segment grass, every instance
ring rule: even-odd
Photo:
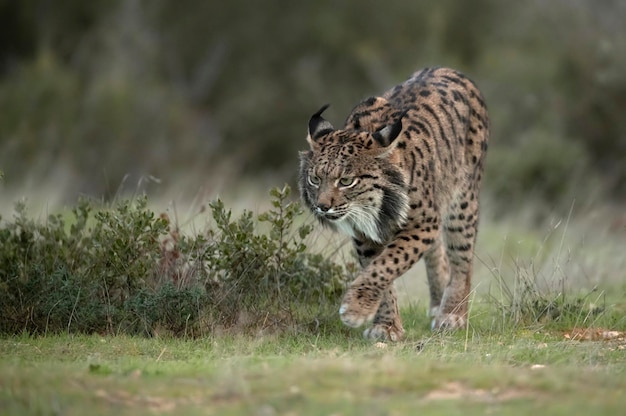
[[[318,334],[287,332],[271,336],[211,336],[195,339],[83,336],[61,335],[41,337],[18,336],[0,340],[0,413],[5,414],[209,414],[411,414],[418,411],[428,414],[527,414],[535,410],[545,414],[618,414],[626,404],[626,341],[623,337],[598,341],[577,341],[565,338],[564,331],[544,326],[499,330],[493,329],[491,307],[480,304],[474,308],[469,331],[452,334],[432,334],[427,330],[428,322],[421,307],[403,310],[408,332],[407,341],[396,344],[372,344],[361,339],[358,330],[346,331],[338,325],[321,328]]]
[[[479,238],[470,323],[467,330],[452,334],[433,334],[428,330],[426,284],[421,265],[398,282],[407,340],[397,344],[373,344],[360,338],[361,331],[342,327],[338,319],[317,321],[318,327],[290,327],[281,331],[242,335],[226,331],[220,334],[203,331],[198,338],[175,338],[157,331],[153,337],[59,334],[34,337],[27,335],[0,338],[0,415],[40,414],[89,415],[198,414],[312,415],[455,414],[621,414],[626,404],[626,286],[622,280],[625,263],[621,250],[625,241],[621,233],[601,228],[608,214],[591,218],[557,220],[551,227],[529,227],[527,221],[510,218],[484,221]],[[325,249],[326,257],[341,261],[351,261],[338,236],[315,233],[309,246]],[[598,336],[580,336],[580,329],[589,329]],[[603,330],[616,332],[609,337],[603,336]]]

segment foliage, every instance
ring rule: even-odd
[[[458,67],[476,80],[486,96],[494,125],[486,178],[497,177],[512,158],[530,161],[516,163],[507,183],[524,183],[498,198],[507,206],[524,200],[530,187],[541,197],[554,200],[588,192],[588,187],[577,186],[579,177],[591,172],[597,173],[612,195],[624,195],[626,128],[622,114],[626,85],[626,39],[623,22],[626,8],[621,2],[539,2],[512,4],[492,0],[431,2],[427,0],[375,2],[300,2],[289,4],[274,0],[255,8],[243,0],[226,2],[172,1],[64,1],[43,11],[34,0],[0,3],[0,39],[12,40],[0,50],[0,160],[11,186],[20,186],[20,177],[46,178],[55,169],[67,170],[77,183],[71,190],[109,198],[126,175],[162,177],[184,165],[186,174],[205,177],[228,164],[230,172],[253,175],[260,171],[296,172],[296,150],[304,147],[305,120],[324,102],[333,101],[330,117],[338,125],[354,103],[404,80],[413,70],[430,64]],[[487,179],[486,188],[500,196],[501,183]],[[585,155],[583,163],[573,157],[581,152]],[[564,175],[564,165],[570,165],[571,176]]]
[[[301,213],[298,203],[289,201],[289,187],[271,190],[273,209],[255,218],[270,228],[267,232],[260,232],[253,213],[247,211],[235,220],[219,199],[210,204],[214,225],[204,233],[191,236],[182,235],[170,222],[166,215],[157,216],[147,208],[147,199],[124,200],[107,209],[98,209],[93,202],[82,200],[67,219],[61,214],[50,215],[43,225],[28,218],[24,204],[17,204],[14,220],[2,222],[0,237],[0,333],[16,333],[23,331],[38,333],[51,332],[148,333],[165,331],[177,334],[196,335],[222,327],[258,327],[260,318],[270,327],[301,324],[305,321],[318,319],[334,310],[346,278],[343,267],[326,260],[320,255],[307,252],[306,239],[311,230],[310,224],[297,227],[294,222]]]

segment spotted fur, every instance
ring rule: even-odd
[[[430,310],[434,330],[463,328],[467,322],[467,303],[471,284],[473,253],[477,231],[479,206],[478,198],[489,134],[489,121],[484,99],[474,83],[461,73],[448,68],[429,68],[417,72],[409,79],[378,97],[368,98],[354,108],[342,129],[336,129],[321,116],[327,105],[310,118],[308,138],[310,150],[301,152],[299,187],[304,203],[324,225],[348,235],[352,238],[362,269],[347,291],[340,307],[340,317],[347,326],[357,327],[373,319],[373,325],[363,333],[367,338],[398,340],[405,336],[392,283],[424,256],[430,292]]]

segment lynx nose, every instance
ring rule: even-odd
[[[317,210],[323,213],[325,213],[330,209],[330,205],[329,205],[325,203],[318,203],[317,206]]]

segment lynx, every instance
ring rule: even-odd
[[[309,119],[307,140],[311,150],[300,152],[299,190],[304,203],[322,224],[351,237],[361,266],[358,276],[348,287],[339,310],[341,321],[352,328],[373,320],[372,326],[364,331],[365,338],[399,341],[405,334],[400,316],[393,282],[424,256],[430,295],[430,314],[434,330],[463,328],[468,322],[467,304],[471,286],[473,254],[477,232],[479,205],[478,198],[489,134],[489,121],[484,99],[475,84],[463,74],[449,68],[428,68],[414,73],[411,78],[378,97],[367,98],[354,108],[341,129],[336,129],[322,117],[325,105]]]

